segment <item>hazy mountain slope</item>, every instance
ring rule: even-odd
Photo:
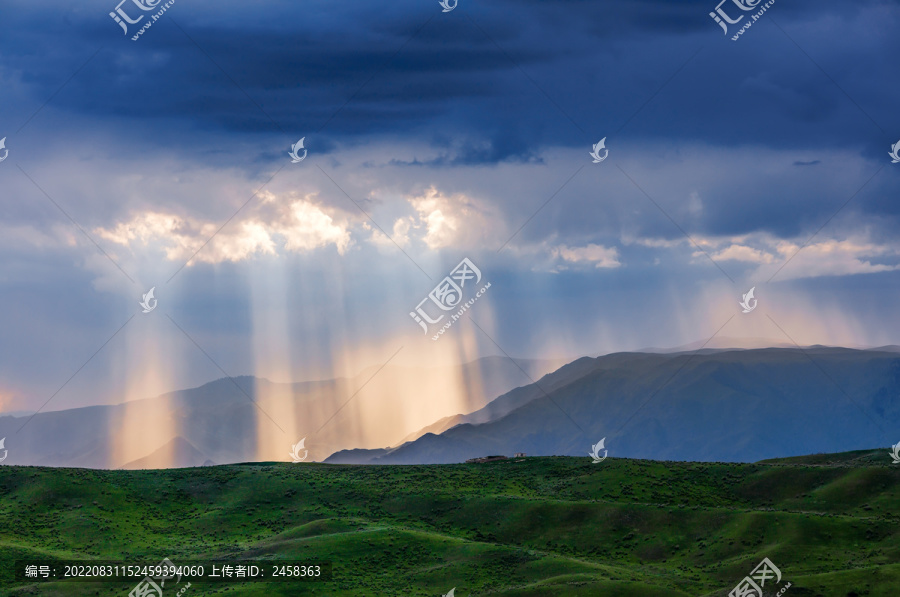
[[[483,407],[470,414],[458,414],[443,418],[405,437],[398,445],[405,444],[429,433],[438,434],[457,425],[465,423],[481,423],[496,419],[541,395],[564,385],[607,362],[606,359],[592,359],[588,357],[582,357],[543,376],[535,376],[524,377],[527,382],[489,402]]]
[[[374,462],[375,458],[383,456],[424,436],[439,434],[456,426],[467,423],[482,423],[497,419],[510,412],[519,406],[527,403],[556,389],[564,386],[591,371],[614,366],[621,359],[620,355],[610,355],[596,359],[583,357],[563,366],[547,375],[530,377],[528,385],[518,387],[496,398],[480,409],[470,414],[459,414],[441,419],[409,435],[392,448],[382,449],[351,449],[336,452],[323,461],[330,463],[353,463],[362,464]]]
[[[121,468],[130,470],[147,469],[157,469],[171,466],[179,468],[184,468],[201,466],[209,460],[183,437],[178,437],[146,457],[128,463]]]
[[[352,378],[285,384],[247,376],[214,381],[196,388],[113,406],[100,406],[39,413],[31,419],[0,417],[0,438],[7,437],[8,464],[22,464],[116,468],[159,452],[167,444],[180,436],[208,459],[221,463],[286,459],[292,445],[305,436],[310,460],[319,460],[342,448],[357,447],[375,448],[391,444],[442,417],[481,408],[497,395],[529,382],[529,375],[535,379],[558,364],[551,361],[523,360],[512,363],[508,358],[492,357],[453,367],[427,368],[388,366],[375,375],[377,367]],[[422,401],[423,392],[435,397],[432,401]]]
[[[794,348],[793,344],[780,339],[753,337],[716,337],[709,340],[700,340],[676,347],[663,348],[653,347],[643,348],[634,352],[649,353],[660,353],[667,354],[683,352],[691,352],[699,350],[738,350],[772,348]]]
[[[668,355],[629,353],[576,361],[578,372],[554,385],[539,383],[549,392],[549,397],[535,387],[519,388],[497,399],[494,411],[503,414],[513,403],[519,406],[484,424],[461,424],[438,435],[427,435],[371,460],[375,463],[450,463],[482,455],[521,452],[540,455],[586,455],[592,444],[605,437],[611,455],[658,459],[734,461],[751,461],[779,456],[856,449],[891,443],[885,432],[897,430],[900,423],[900,355],[894,352],[815,347],[808,349],[766,349]],[[491,405],[480,412],[491,412]]]

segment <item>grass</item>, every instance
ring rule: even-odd
[[[333,561],[335,579],[328,583],[193,583],[184,595],[438,596],[456,587],[456,596],[488,595],[524,597],[615,596],[655,597],[724,596],[765,556],[774,562],[792,584],[786,596],[894,597],[900,588],[900,469],[878,452],[858,452],[742,464],[662,462],[612,459],[593,466],[588,458],[530,458],[472,465],[408,466],[363,466],[268,463],[157,471],[108,471],[0,466],[0,595],[84,596],[126,595],[135,583],[14,583],[12,562],[24,559],[95,559],[156,562],[167,556],[173,561],[227,559],[299,559]]]

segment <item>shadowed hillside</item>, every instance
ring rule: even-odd
[[[453,463],[488,454],[583,455],[602,437],[612,456],[674,460],[751,462],[772,457],[863,449],[877,443],[887,445],[899,440],[890,436],[900,418],[900,356],[894,347],[866,350],[820,347],[802,349],[712,350],[672,354],[622,353],[579,359],[527,386],[509,391],[478,411],[443,424],[443,430],[391,449],[346,451],[332,455],[326,462],[389,464]]]

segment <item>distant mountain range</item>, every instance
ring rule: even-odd
[[[305,437],[309,461],[320,460],[342,448],[394,445],[419,437],[416,432],[436,420],[456,412],[472,412],[485,406],[491,399],[559,367],[564,362],[486,357],[463,365],[434,368],[391,366],[367,369],[355,377],[296,383],[279,383],[248,376],[213,381],[202,386],[126,403],[39,413],[32,418],[0,415],[0,438],[6,438],[7,464],[107,468],[155,468],[287,459],[292,445]]]
[[[892,346],[864,350],[816,346],[807,348],[719,349],[664,354],[648,353],[619,353],[593,358],[581,358],[531,384],[511,390],[471,414],[446,417],[429,426],[420,437],[398,446],[372,450],[362,449],[339,451],[325,461],[333,463],[399,464],[452,463],[490,454],[569,455],[586,456],[591,446],[603,437],[610,456],[664,460],[755,462],[762,459],[886,446],[900,439],[900,348]]]
[[[0,416],[0,438],[6,438],[7,464],[116,468],[169,468],[256,461],[288,460],[291,445],[306,437],[307,461],[371,464],[453,463],[491,454],[568,455],[584,456],[602,437],[611,457],[705,461],[752,461],[797,455],[872,448],[900,441],[900,347],[861,349],[827,347],[699,350],[673,353],[637,352],[580,358],[557,369],[563,363],[488,357],[460,366],[428,369],[394,366],[363,371],[357,377],[285,384],[252,377],[216,380],[200,387],[127,403],[39,413],[32,418]]]

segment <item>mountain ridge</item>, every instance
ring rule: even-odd
[[[605,437],[610,454],[639,458],[678,460],[751,462],[770,457],[864,448],[875,433],[887,442],[886,431],[900,420],[900,356],[895,351],[816,346],[802,348],[777,348],[698,351],[691,353],[618,353],[574,361],[575,368],[565,371],[565,367],[545,376],[547,382],[514,389],[440,433],[426,433],[416,440],[380,451],[333,454],[325,462],[355,462],[371,464],[435,464],[457,462],[489,454],[585,455],[590,445]],[[778,433],[771,424],[775,418],[790,432]]]
[[[69,466],[96,468],[119,468],[157,453],[180,436],[209,460],[221,463],[282,459],[290,446],[306,436],[311,460],[323,459],[338,450],[367,442],[373,447],[400,443],[413,432],[463,407],[467,413],[481,408],[493,398],[557,366],[555,360],[513,360],[492,356],[453,366],[437,367],[387,366],[373,377],[367,368],[355,377],[285,383],[249,376],[214,379],[199,386],[112,405],[96,405],[37,413],[24,426],[21,418],[0,415],[0,438],[5,437],[9,454],[6,464]],[[439,400],[428,404],[420,399],[422,388],[434,387]]]

